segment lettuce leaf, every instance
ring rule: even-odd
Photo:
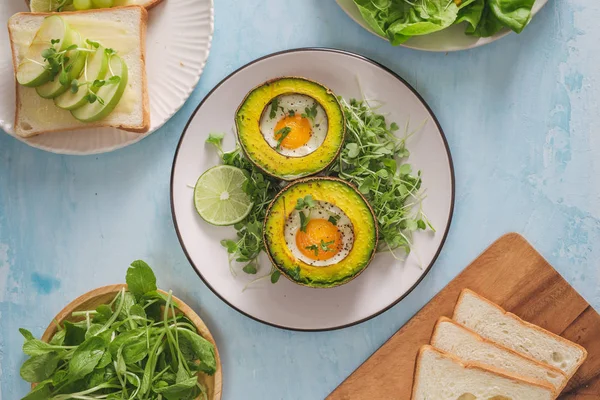
[[[457,17],[459,8],[452,0],[416,0],[412,1],[402,0],[354,0],[365,20],[373,30],[379,34],[388,38],[393,45],[401,44],[413,36],[429,34],[444,29],[453,24]]]
[[[365,0],[354,0],[362,16],[369,26],[378,34],[388,38],[393,45],[399,45],[414,36],[424,35],[444,29],[452,25],[465,22],[467,25],[465,33],[473,36],[486,37],[494,35],[504,27],[508,27],[519,34],[531,20],[531,10],[536,0]]]
[[[514,31],[514,32],[519,33],[523,30],[532,18],[531,10],[536,0],[489,0],[489,5],[494,15],[501,23]]]
[[[474,0],[467,5],[462,7],[459,12],[457,20],[454,22],[457,24],[464,22],[468,24],[466,28],[465,33],[469,34],[473,34],[480,22],[482,17],[485,4],[484,0]]]

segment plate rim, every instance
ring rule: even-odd
[[[141,134],[131,141],[107,148],[103,149],[95,149],[87,151],[78,151],[52,148],[47,146],[32,143],[26,138],[18,136],[16,133],[7,131],[4,127],[0,125],[0,131],[32,148],[54,154],[72,156],[90,156],[110,153],[130,146],[136,144],[162,128],[182,109],[198,86],[199,82],[208,62],[212,48],[212,43],[214,39],[215,29],[215,11],[214,0],[207,0],[210,5],[210,12],[209,25],[210,31],[207,40],[206,56],[200,66],[192,84],[190,85],[189,89],[182,97],[183,100],[174,108],[170,116],[167,117],[153,129]],[[145,8],[148,13],[154,12],[151,9]],[[147,53],[145,58],[147,59]]]
[[[210,90],[193,112],[185,126],[177,145],[172,164],[170,182],[170,192],[171,214],[177,237],[181,247],[192,268],[204,283],[220,300],[239,313],[257,322],[283,330],[301,332],[325,332],[339,330],[358,325],[374,318],[384,313],[399,303],[411,293],[429,273],[437,260],[445,244],[450,229],[454,214],[456,186],[454,164],[446,136],[435,114],[428,104],[412,85],[392,70],[380,63],[370,58],[345,50],[323,47],[304,47],[275,52],[260,57],[238,68],[229,74]],[[450,208],[446,227],[440,243],[431,261],[423,273],[411,287],[394,301],[380,310],[362,319],[345,324],[324,328],[299,328],[289,327],[266,321],[241,310],[227,300],[210,285],[193,261],[183,241],[175,213],[174,196],[173,188],[176,164],[181,146],[190,125],[197,113],[211,95],[223,84],[239,72],[261,61],[289,53],[297,53],[300,52],[319,52],[340,54],[368,62],[388,73],[405,85],[418,99],[431,116],[433,121],[438,129],[447,155],[451,181],[451,191]]]
[[[470,46],[466,47],[447,49],[437,49],[425,48],[417,46],[413,46],[406,42],[393,47],[402,47],[414,50],[435,53],[446,53],[463,51],[475,49],[495,42],[505,37],[514,32],[506,27],[490,37],[482,38]],[[351,14],[349,10],[343,5],[341,0],[336,0],[336,3],[341,10],[353,21],[365,30],[377,37],[389,43],[389,41],[386,37],[382,36],[372,30],[364,20],[360,21]],[[538,0],[542,2],[540,8],[532,12],[532,17],[536,15],[548,2],[550,0]]]

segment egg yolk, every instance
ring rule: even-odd
[[[335,225],[328,220],[322,219],[311,219],[306,226],[306,231],[298,230],[296,237],[296,243],[298,248],[303,255],[313,260],[328,260],[337,254],[341,249],[343,245],[341,233]]]
[[[288,149],[296,149],[306,144],[310,139],[312,135],[312,130],[311,125],[308,119],[297,114],[293,116],[289,115],[278,121],[275,127],[275,139],[279,140],[282,134],[279,132],[286,128],[290,128],[289,133],[285,136],[281,142],[281,146]]]

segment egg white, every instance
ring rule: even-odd
[[[329,219],[329,217],[340,217],[336,225],[342,236],[342,247],[336,255],[327,260],[314,260],[306,256],[301,252],[296,243],[296,235],[301,228],[300,211],[294,210],[290,215],[285,223],[284,234],[286,243],[288,248],[294,257],[307,264],[318,267],[323,267],[337,264],[347,257],[353,247],[354,239],[354,231],[352,223],[346,214],[338,207],[330,203],[318,200],[316,206],[310,210],[310,219]],[[309,210],[304,210],[305,216]]]
[[[270,118],[271,108],[271,103],[268,104],[262,114],[260,122],[260,130],[267,143],[278,152],[283,155],[293,157],[300,157],[308,155],[318,149],[323,143],[327,134],[328,126],[328,118],[326,113],[321,104],[311,97],[306,95],[296,94],[285,94],[277,97],[279,105],[274,118]],[[309,109],[316,104],[316,116],[313,121],[309,119],[311,127],[312,133],[311,137],[306,144],[296,149],[288,149],[284,147],[277,148],[278,142],[275,138],[275,128],[278,122],[286,116],[291,111],[298,115],[304,114],[307,107]]]

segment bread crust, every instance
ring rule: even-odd
[[[499,310],[505,315],[516,320],[523,325],[527,327],[532,328],[548,335],[563,343],[577,347],[582,351],[583,355],[579,363],[576,365],[573,374],[567,375],[568,379],[572,378],[572,377],[586,360],[588,353],[585,348],[577,343],[573,342],[558,335],[529,322],[525,321],[518,316],[507,311],[497,304],[491,301],[471,290],[466,288],[461,291],[454,310],[452,319],[456,320],[456,314],[458,306],[467,294],[471,294]]]
[[[413,385],[411,393],[411,399],[415,399],[417,384],[419,376],[418,375],[420,364],[423,353],[430,350],[442,357],[450,360],[466,369],[473,369],[494,374],[518,383],[524,383],[542,388],[548,390],[554,397],[555,393],[554,388],[546,382],[538,381],[525,378],[510,374],[497,368],[474,362],[465,362],[459,358],[453,355],[440,350],[430,345],[423,345],[419,350],[416,361],[413,377]]]
[[[75,126],[38,132],[28,135],[18,131],[20,104],[16,104],[14,124],[15,134],[23,138],[27,138],[43,134],[101,127],[108,127],[134,133],[147,133],[150,128],[150,115],[149,96],[147,83],[146,62],[146,37],[148,17],[148,13],[145,7],[137,5],[131,5],[117,8],[122,9],[140,9],[140,24],[141,28],[140,39],[142,74],[142,100],[143,117],[142,124],[134,126],[122,125],[106,124],[101,121],[97,123],[82,123]],[[56,13],[41,13],[21,12],[11,16],[7,29],[8,29],[11,46],[13,69],[15,72],[16,101],[20,102],[20,86],[16,80],[17,62],[17,52],[14,43],[14,39],[10,27],[10,20],[16,17],[37,16],[48,16]],[[63,12],[59,14],[63,15],[78,15],[103,12],[112,12],[113,8],[95,9],[81,11]],[[163,0],[155,0],[157,3]]]
[[[444,322],[453,324],[463,330],[477,341],[491,345],[501,350],[505,351],[529,361],[539,366],[550,370],[564,378],[563,383],[560,387],[553,390],[557,396],[560,394],[568,382],[569,378],[563,371],[558,368],[548,364],[543,363],[525,354],[522,354],[514,350],[495,342],[485,338],[470,329],[447,317],[442,316],[437,321],[433,331],[430,343],[433,343],[438,334],[439,326]],[[522,376],[518,374],[513,374],[517,376]],[[523,376],[523,380],[528,378]]]

